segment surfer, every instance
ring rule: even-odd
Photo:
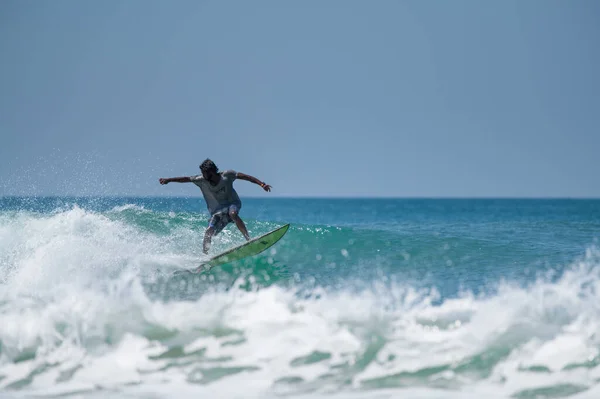
[[[245,180],[257,184],[266,191],[270,192],[271,186],[252,176],[232,170],[226,170],[220,173],[214,162],[209,159],[205,159],[200,166],[201,175],[167,178],[160,178],[159,181],[162,185],[172,182],[187,183],[191,182],[198,186],[203,194],[209,212],[211,216],[209,222],[208,227],[205,233],[203,243],[203,252],[207,254],[210,247],[212,237],[218,234],[229,223],[234,222],[247,241],[250,239],[247,229],[239,214],[242,205],[239,197],[233,186],[233,182],[237,179]]]

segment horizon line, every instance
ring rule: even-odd
[[[240,196],[242,200],[247,199],[272,200],[283,199],[302,199],[335,200],[377,200],[381,199],[398,200],[600,200],[600,197],[574,196],[390,196],[342,195],[338,196],[334,195],[330,196],[326,195],[288,195],[266,196],[254,196]],[[144,195],[116,194],[104,195],[98,194],[88,195],[66,194],[41,194],[39,195],[0,195],[0,198],[58,198],[62,197],[67,198],[169,198],[187,199],[198,198],[204,200],[203,195]]]

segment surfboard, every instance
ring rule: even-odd
[[[291,225],[287,224],[282,226],[250,240],[242,244],[227,250],[215,256],[204,262],[197,268],[192,271],[195,273],[208,270],[213,267],[259,254],[272,246],[280,240],[285,235]]]

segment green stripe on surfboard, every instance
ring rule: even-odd
[[[289,228],[289,224],[287,224],[246,242],[213,257],[201,266],[204,270],[226,263],[236,261],[241,259],[259,254],[273,245],[285,235]]]

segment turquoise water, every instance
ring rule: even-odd
[[[273,248],[256,257],[218,267],[203,275],[183,275],[176,272],[196,267],[205,258],[201,250],[207,215],[201,198],[76,198],[0,197],[0,395],[14,396],[153,397],[307,397],[392,398],[399,397],[600,398],[600,304],[599,200],[419,199],[244,199],[241,214],[253,237],[290,222],[290,231]],[[230,225],[214,239],[211,256],[244,241],[234,225]]]

